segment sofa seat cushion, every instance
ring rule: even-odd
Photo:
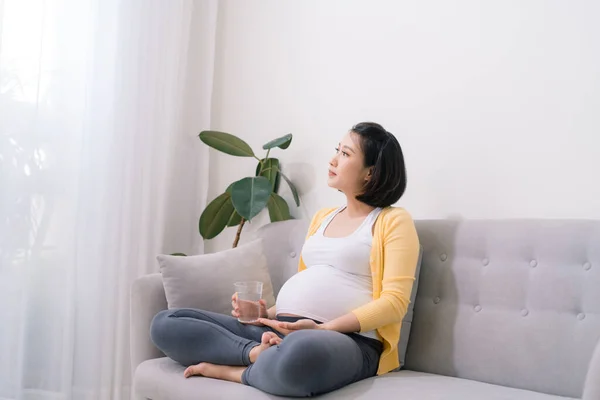
[[[201,377],[184,378],[183,373],[185,369],[182,365],[166,357],[144,361],[138,366],[135,373],[133,385],[136,399],[142,398],[156,400],[178,400],[221,399],[225,400],[238,399],[252,399],[269,400],[282,399],[282,397],[272,396],[252,387],[241,384]]]
[[[470,380],[407,370],[390,373],[379,377],[368,379],[346,387],[331,394],[332,398],[327,395],[321,398],[326,399],[336,399],[371,400],[375,398],[396,398],[404,400],[531,400],[574,400],[573,398],[550,395],[531,391],[506,387]]]
[[[359,382],[320,397],[320,399],[357,399],[371,400],[375,398],[400,398],[406,400],[574,400],[570,398],[550,395],[529,391],[505,387],[457,378],[404,370]],[[145,398],[155,400],[242,399],[276,400],[284,397],[273,396],[251,387],[240,384],[200,377],[185,379],[183,375],[184,367],[168,358],[160,358],[146,361],[138,366],[134,379],[134,387],[136,398]]]

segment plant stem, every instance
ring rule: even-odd
[[[258,174],[259,176],[262,172],[263,167],[264,165],[263,160],[259,159],[258,157],[254,155],[254,158],[259,161],[260,167],[259,174]]]
[[[243,218],[241,218],[241,221],[239,225],[238,224],[238,228],[233,244],[232,248],[236,248],[239,242],[241,233],[245,224],[246,220]],[[264,163],[263,160],[259,159],[258,157],[254,156],[254,158],[258,160],[260,164],[259,176],[265,171],[264,167]],[[267,160],[270,152],[270,149],[269,149],[265,158],[265,160]]]
[[[246,221],[244,218],[242,218],[237,231],[233,244],[232,248],[236,248],[239,242],[240,236],[243,228]]]

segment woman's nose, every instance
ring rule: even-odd
[[[337,154],[333,156],[330,160],[329,164],[332,166],[336,166],[337,164]]]

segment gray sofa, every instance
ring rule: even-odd
[[[479,399],[544,400],[574,398],[600,400],[600,221],[516,220],[423,220],[416,223],[423,251],[418,286],[413,290],[414,308],[412,323],[403,323],[402,336],[408,339],[405,364],[401,370],[360,382],[321,397],[325,399],[353,399],[396,398],[406,400],[462,400]],[[182,375],[183,367],[164,357],[150,342],[148,331],[152,317],[167,306],[160,273],[139,278],[132,286],[131,352],[135,397],[155,400],[220,399],[278,399],[251,387],[199,377],[185,380]],[[267,256],[275,292],[295,270],[307,226],[303,221],[287,221],[264,226],[257,233],[270,245]]]

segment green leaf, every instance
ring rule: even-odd
[[[263,172],[259,175],[266,177],[272,184],[272,188],[273,192],[277,193],[280,185],[279,164],[280,166],[279,160],[275,158],[269,158],[260,160],[264,163],[263,168]],[[256,176],[258,176],[261,168],[261,163],[259,162],[256,168]]]
[[[279,172],[280,174],[287,183],[289,185],[290,189],[292,192],[293,197],[296,204],[296,206],[299,206],[300,205],[300,201],[299,196],[297,190],[290,180],[290,179],[285,176],[280,170]]]
[[[174,256],[182,256],[186,257],[188,256],[184,253],[172,253],[169,255]]]
[[[260,176],[258,177],[252,177],[244,178],[234,183],[231,189],[232,202],[235,209],[243,218],[249,221],[264,209],[267,204],[269,197],[272,192],[271,182],[265,177]]]
[[[231,227],[239,225],[241,222],[242,218],[237,211],[236,212],[234,208],[233,215],[232,213],[231,217],[227,223],[227,227]],[[227,187],[226,192],[227,194],[228,192],[231,196],[231,189],[233,185],[236,182],[234,182]]]
[[[198,135],[202,141],[209,146],[215,149],[230,155],[244,157],[255,157],[254,153],[250,146],[244,141],[236,136],[227,133],[215,131],[203,131]]]
[[[227,227],[231,227],[236,226],[240,224],[242,219],[241,215],[234,210],[233,213],[227,223]]]
[[[266,150],[271,149],[275,147],[278,147],[282,149],[287,149],[291,143],[292,139],[292,134],[288,134],[286,135],[281,137],[270,141],[264,145],[263,144],[263,149]]]
[[[288,204],[282,197],[275,193],[272,192],[267,205],[271,222],[283,221],[286,220],[291,219],[289,208]]]
[[[201,236],[205,239],[212,239],[222,232],[223,230],[232,219],[234,215],[235,211],[230,194],[226,192],[216,198],[206,207],[201,216],[199,222],[199,229]]]

